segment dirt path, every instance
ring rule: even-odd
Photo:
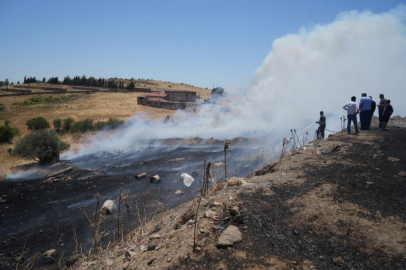
[[[309,145],[306,150],[297,151],[287,156],[282,162],[256,172],[244,186],[227,187],[219,190],[211,198],[202,201],[202,207],[198,219],[198,236],[199,252],[193,252],[193,216],[186,218],[186,224],[179,225],[180,218],[191,205],[191,201],[163,214],[154,231],[159,237],[144,238],[142,243],[135,241],[118,244],[111,250],[106,251],[101,255],[77,262],[75,269],[300,269],[403,269],[406,264],[406,211],[404,207],[406,200],[406,178],[398,175],[402,171],[406,171],[405,155],[406,151],[406,128],[395,128],[389,132],[369,131],[356,136],[338,134],[322,142]],[[241,231],[243,240],[227,248],[216,248],[219,236],[230,225],[234,225]],[[125,259],[123,254],[132,247],[132,259]],[[218,217],[211,218],[203,217],[211,209]],[[230,208],[237,209],[237,216],[230,215]]]

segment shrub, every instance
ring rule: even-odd
[[[72,130],[72,127],[75,121],[71,118],[69,117],[63,120],[63,130],[68,132]]]
[[[68,144],[60,140],[55,130],[47,129],[41,129],[27,135],[21,139],[17,142],[15,147],[12,151],[12,154],[18,156],[28,159],[32,159],[42,161],[50,161],[54,159],[58,159],[61,152],[70,148]]]
[[[102,121],[98,121],[94,123],[94,129],[97,130],[101,130],[107,127],[107,122]]]
[[[135,88],[135,85],[133,81],[132,81],[127,85],[127,89],[131,90]]]
[[[58,132],[62,127],[62,120],[59,118],[55,119],[54,118],[53,124],[54,128],[56,128]]]
[[[115,118],[110,118],[107,122],[107,126],[112,127],[110,128],[115,129],[119,126],[125,123],[123,122],[125,121]]]
[[[10,127],[9,125],[4,125],[0,127],[0,143],[11,143],[13,138],[18,134],[18,130],[15,129]]]
[[[97,130],[101,130],[108,127],[112,129],[115,129],[121,125],[124,124],[124,121],[116,118],[111,118],[107,121],[98,121],[94,123],[94,129]]]
[[[92,131],[94,127],[93,126],[93,120],[87,119],[84,120],[75,122],[73,125],[72,130],[72,132],[83,132]]]
[[[35,118],[28,120],[26,124],[29,130],[35,131],[37,130],[49,128],[50,126],[47,120],[42,117],[38,117],[36,118]]]
[[[5,105],[4,104],[0,104],[0,111],[5,110]]]

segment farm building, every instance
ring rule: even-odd
[[[137,104],[142,105],[160,108],[177,110],[175,109],[186,109],[187,106],[192,105],[191,103],[196,102],[196,92],[184,91],[178,91],[176,90],[170,91],[169,90],[164,93],[152,93],[137,97]]]

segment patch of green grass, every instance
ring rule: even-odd
[[[55,97],[51,96],[42,96],[32,97],[27,100],[21,103],[15,103],[12,105],[21,106],[27,106],[41,104],[55,103],[59,102],[68,101],[73,99],[78,96],[76,95],[72,94],[74,95],[62,96]]]

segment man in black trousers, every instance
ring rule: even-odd
[[[372,98],[372,96],[369,96],[372,102],[371,103],[371,110],[369,123],[371,123],[372,119],[373,116],[376,109],[376,103]]]
[[[379,105],[377,105],[378,109],[379,119],[379,125],[378,129],[381,129],[382,127],[382,113],[385,107],[386,101],[385,97],[384,99],[384,94],[381,94],[379,95],[380,99]]]

